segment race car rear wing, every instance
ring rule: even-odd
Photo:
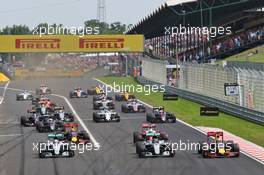
[[[163,110],[163,112],[165,108],[163,107],[165,106],[160,106],[158,107],[153,107],[153,111],[159,110]]]
[[[143,123],[142,126],[142,128],[156,128],[156,124]]]

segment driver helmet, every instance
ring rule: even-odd
[[[76,132],[77,128],[76,130],[76,127],[72,126],[71,128],[71,132]]]

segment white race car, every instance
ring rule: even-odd
[[[43,84],[39,87],[41,88],[36,89],[36,94],[39,95],[51,94],[52,93],[51,89],[46,86],[46,85]]]
[[[18,101],[22,101],[33,100],[33,95],[27,91],[25,89],[25,91],[16,95],[16,100]]]
[[[111,110],[105,109],[101,110],[97,112],[94,112],[93,115],[93,120],[96,122],[120,122],[120,117],[118,113]]]

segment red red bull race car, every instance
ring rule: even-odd
[[[239,157],[240,153],[240,149],[238,144],[231,140],[225,141],[224,140],[223,136],[223,132],[208,132],[207,135],[207,141],[205,142],[199,142],[198,149],[198,153],[202,155],[205,158],[212,158],[231,157]]]

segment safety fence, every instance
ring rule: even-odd
[[[259,111],[264,112],[264,72],[260,71],[230,67],[225,67],[217,65],[204,64],[184,63],[179,64],[179,69],[177,73],[176,87],[179,89],[217,99],[226,102],[234,104],[251,109]],[[165,61],[151,59],[149,58],[142,58],[143,61],[142,76],[152,81],[168,85],[168,78],[166,75],[168,72],[166,67],[168,67],[169,63]],[[238,89],[238,93],[230,96],[226,95],[225,90],[225,84],[236,84]]]
[[[146,77],[156,82],[162,83],[163,84],[167,84],[167,78],[166,61],[156,60],[145,58],[143,59],[142,60],[142,76]]]
[[[264,113],[262,112],[247,108],[239,105],[224,101],[211,97],[206,96],[201,94],[194,93],[189,91],[169,86],[166,86],[166,91],[168,92],[177,94],[179,97],[207,106],[215,107],[219,108],[220,111],[239,117],[248,120],[264,125]],[[161,83],[156,82],[141,76],[136,78],[138,79],[137,80],[140,84],[145,85],[161,85]]]

